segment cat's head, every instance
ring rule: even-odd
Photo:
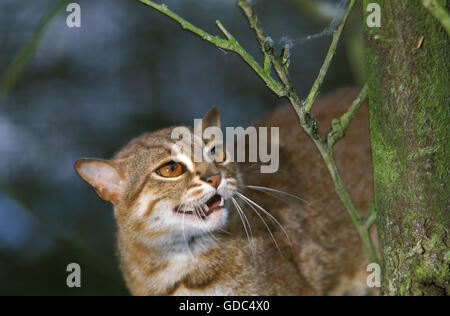
[[[78,160],[75,164],[75,168],[79,175],[92,186],[101,198],[114,204],[115,216],[120,230],[136,235],[134,236],[147,242],[191,238],[204,235],[222,228],[227,222],[228,216],[227,202],[235,193],[238,187],[239,177],[236,165],[227,159],[223,145],[215,138],[207,142],[194,136],[194,129],[188,129],[191,148],[190,152],[178,146],[174,156],[174,146],[180,141],[172,138],[173,127],[151,133],[145,134],[131,141],[111,160],[85,159]],[[214,107],[202,120],[202,132],[208,127],[220,127],[220,119],[217,111]],[[201,162],[194,158],[194,146],[200,144],[203,155]]]

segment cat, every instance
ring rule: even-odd
[[[122,273],[132,295],[364,295],[372,293],[366,284],[368,260],[355,228],[338,196],[325,166],[312,142],[301,129],[294,111],[288,106],[281,106],[256,126],[279,127],[280,170],[273,174],[261,174],[257,164],[241,163],[209,161],[193,162],[192,156],[181,154],[175,161],[170,152],[175,141],[171,138],[172,127],[136,137],[110,160],[80,159],[75,164],[75,169],[82,178],[91,185],[102,199],[112,203],[117,224],[117,241]],[[368,112],[366,104],[358,113],[346,135],[335,147],[337,165],[358,209],[366,210],[372,197],[371,164],[368,130]],[[314,106],[313,115],[321,122],[319,131],[323,134],[332,118],[339,117],[357,96],[358,89],[343,89],[319,99]],[[215,107],[203,117],[203,128],[211,126],[220,127],[220,118]],[[219,146],[205,145],[211,154],[217,154]]]

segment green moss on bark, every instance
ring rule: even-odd
[[[380,4],[382,11],[382,28],[368,28],[366,34],[368,72],[369,76],[370,124],[374,177],[375,203],[378,214],[378,229],[383,262],[383,272],[382,293],[386,295],[448,295],[450,275],[449,268],[449,191],[450,133],[449,127],[450,115],[448,78],[449,74],[449,38],[437,20],[424,9],[419,1],[401,0],[392,1],[382,0],[364,0],[364,9],[371,1]],[[423,36],[422,45],[418,45]]]

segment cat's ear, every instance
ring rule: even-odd
[[[92,186],[100,197],[105,200],[117,205],[119,197],[123,191],[125,182],[114,163],[110,161],[94,159],[79,159],[74,165],[76,170],[80,177]]]
[[[219,113],[216,107],[212,107],[204,117],[202,121],[203,129],[205,129],[209,127],[216,127],[220,128],[221,126],[220,118]]]

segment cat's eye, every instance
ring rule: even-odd
[[[210,151],[210,155],[215,161],[220,162],[224,162],[226,159],[226,154],[225,150],[223,150],[222,146],[214,146]]]
[[[158,168],[156,171],[157,174],[163,177],[170,178],[177,177],[183,174],[185,170],[184,166],[180,163],[179,163],[172,161]]]

